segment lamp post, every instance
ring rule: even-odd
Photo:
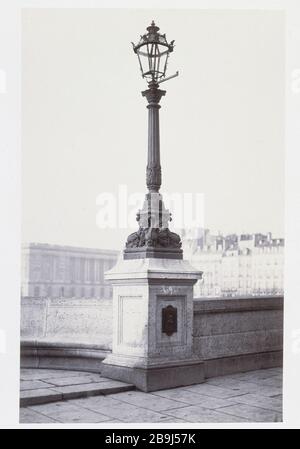
[[[173,51],[173,42],[168,43],[165,36],[159,33],[159,29],[153,21],[137,45],[133,45],[134,51],[138,56],[143,78],[148,81],[148,89],[142,92],[148,103],[148,158],[146,174],[146,182],[148,190],[142,209],[136,214],[140,229],[128,237],[123,258],[109,271],[105,273],[105,279],[113,284],[113,337],[112,352],[102,363],[102,375],[134,384],[138,388],[144,391],[150,391],[204,382],[204,364],[193,351],[193,286],[201,277],[202,273],[191,266],[188,261],[183,260],[180,237],[169,230],[168,225],[172,215],[165,209],[162,197],[159,191],[161,184],[160,150],[159,133],[159,102],[166,92],[159,88],[159,84],[166,80],[166,70],[169,53]]]
[[[148,89],[142,92],[148,103],[148,153],[146,175],[146,183],[148,190],[143,207],[137,214],[137,220],[139,224],[139,229],[128,237],[124,254],[124,259],[129,259],[151,257],[163,258],[182,259],[181,238],[169,230],[168,223],[172,219],[169,211],[165,209],[162,197],[159,191],[161,183],[160,147],[159,118],[160,100],[167,92],[159,88],[159,84],[178,75],[177,71],[175,75],[166,78],[166,72],[169,55],[174,50],[174,41],[168,43],[165,34],[159,34],[159,29],[153,21],[147,29],[147,33],[141,36],[140,41],[136,45],[132,43],[134,52],[138,57],[142,76],[148,83]]]

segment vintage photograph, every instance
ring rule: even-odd
[[[20,423],[98,423],[105,424],[138,423],[274,423],[283,421],[282,405],[283,331],[285,240],[284,217],[285,111],[285,13],[279,10],[195,9],[67,9],[27,8],[22,10],[22,211],[20,359]]]

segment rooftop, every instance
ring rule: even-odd
[[[33,242],[22,243],[22,250],[36,250],[53,251],[57,251],[80,252],[89,252],[95,254],[108,255],[117,257],[120,253],[120,251],[116,250],[86,247],[81,247],[66,245],[51,244],[47,243]]]

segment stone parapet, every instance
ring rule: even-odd
[[[283,297],[245,297],[237,298],[193,299],[193,319],[194,323],[193,340],[194,354],[203,359],[205,376],[209,377],[243,371],[278,366],[282,366],[283,330]],[[112,300],[37,300],[33,298],[22,301],[21,317],[21,366],[26,367],[63,368],[101,371],[102,361],[110,353],[112,346]],[[142,262],[135,260],[132,266]]]

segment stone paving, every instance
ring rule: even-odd
[[[103,377],[100,373],[94,373],[65,370],[43,369],[22,369],[20,378],[20,406],[22,407],[53,402],[103,394],[103,395],[122,392],[135,389],[134,385],[128,384]]]
[[[152,423],[207,423],[278,422],[282,421],[282,368],[272,368],[235,374],[208,379],[205,383],[184,387],[158,391],[153,393],[145,393],[138,391],[126,391],[112,394],[81,398],[25,407],[20,408],[20,423]],[[99,375],[90,373],[73,372],[53,370],[29,370],[23,369],[21,373],[21,388],[44,388],[41,382],[47,384],[51,378],[60,386],[67,386],[72,382],[76,385],[81,382],[80,377],[99,380]]]

